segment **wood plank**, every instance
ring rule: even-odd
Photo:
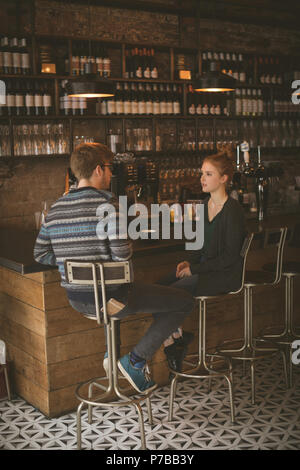
[[[104,352],[99,353],[70,360],[49,365],[49,372],[50,390],[52,391],[82,382],[86,381],[98,376],[106,376],[103,367],[103,362]]]
[[[14,371],[21,375],[22,375],[39,387],[43,388],[45,390],[49,390],[48,369],[45,363],[40,361],[24,351],[15,346],[10,343],[8,346],[9,348],[9,357],[13,364]]]
[[[49,364],[65,361],[94,354],[105,351],[105,343],[103,327],[102,325],[97,328],[89,329],[80,331],[65,335],[50,337],[47,342],[47,355]],[[137,317],[129,317],[121,323],[121,333],[122,347],[135,345],[137,342],[137,338],[142,337],[152,321],[152,316],[146,315]]]
[[[68,299],[65,288],[61,287],[60,282],[51,282],[44,285],[44,310],[50,310],[70,305]]]
[[[20,274],[6,268],[0,267],[0,291],[1,291],[21,301],[40,309],[44,309],[43,289],[41,284]]]
[[[46,355],[46,350],[45,339],[43,336],[39,335],[17,323],[7,318],[2,323],[1,337],[7,342],[8,346],[8,354],[9,350],[10,344],[21,350],[42,362],[45,363],[47,362]]]
[[[46,325],[45,312],[29,305],[3,293],[0,293],[0,313],[5,319],[9,319],[22,326],[34,332],[39,335],[45,336],[46,332]]]
[[[48,338],[68,334],[79,331],[98,328],[97,322],[89,319],[85,318],[82,314],[75,310],[69,305],[69,306],[47,311],[46,313],[47,319],[47,334],[46,332]]]
[[[40,387],[22,374],[15,372],[14,375],[14,382],[16,393],[25,400],[39,410],[46,416],[50,417],[49,402],[49,395],[48,391]]]

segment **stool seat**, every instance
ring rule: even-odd
[[[252,270],[254,271],[246,271],[245,281],[245,285],[249,284],[254,285],[261,284],[259,285],[269,284],[273,283],[274,279],[274,272],[260,271]]]
[[[289,274],[300,275],[300,262],[294,261],[286,261],[288,262],[283,262],[282,270],[282,274]],[[263,270],[271,272],[275,272],[277,266],[273,263],[268,263],[263,266]]]

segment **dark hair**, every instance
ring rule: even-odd
[[[72,153],[70,163],[71,170],[77,179],[78,181],[82,179],[89,179],[97,165],[101,165],[105,164],[110,163],[113,157],[113,153],[109,149],[108,147],[102,144],[98,143],[85,143],[76,147]]]
[[[203,161],[204,164],[204,162],[208,162],[215,166],[216,168],[219,172],[221,176],[225,175],[229,176],[228,177],[226,185],[230,184],[232,180],[235,169],[233,161],[228,155],[228,154],[224,152],[225,153],[220,153],[212,155],[207,156]]]

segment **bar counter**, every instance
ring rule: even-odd
[[[0,336],[7,344],[10,366],[10,374],[15,393],[22,397],[49,417],[59,416],[73,409],[78,405],[74,393],[78,383],[104,374],[102,363],[105,348],[103,327],[99,327],[96,322],[87,319],[71,308],[64,290],[60,285],[60,277],[56,267],[40,265],[33,260],[33,247],[38,232],[23,232],[10,229],[0,229]],[[175,267],[178,262],[184,260],[184,241],[180,240],[139,240],[134,242],[134,253],[133,258],[135,279],[147,282],[154,282]],[[225,296],[221,299],[209,302],[207,309],[207,348],[214,348],[221,340],[241,338],[243,330],[243,295],[230,298]],[[253,219],[247,220],[247,229],[256,233],[252,249],[249,254],[247,265],[248,269],[259,269],[269,260],[267,255],[260,247],[261,234],[265,228],[284,226],[295,228],[294,240],[298,241],[297,246],[287,246],[285,253],[286,259],[300,259],[300,245],[299,240],[300,214],[287,214],[271,217],[260,223]],[[275,286],[256,288],[253,295],[254,325],[255,334],[265,326],[280,322],[284,310],[284,281]],[[121,355],[130,351],[137,341],[145,332],[152,320],[151,315],[141,315],[123,320],[121,328]],[[153,357],[150,365],[156,382],[162,385],[167,384],[169,375],[162,346]],[[295,281],[294,298],[295,310],[294,315],[300,322],[300,276]],[[185,322],[184,328],[197,334],[198,319],[196,310]],[[197,350],[196,338],[190,346],[190,351]]]

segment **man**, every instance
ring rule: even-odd
[[[79,286],[67,284],[63,265],[66,259],[93,261],[126,261],[132,257],[132,245],[119,230],[122,225],[120,221],[122,217],[118,210],[117,199],[107,190],[110,186],[112,161],[113,155],[106,146],[96,143],[79,145],[71,155],[71,169],[78,181],[77,188],[72,190],[54,203],[48,213],[38,236],[34,249],[34,257],[37,262],[46,264],[57,265],[62,279],[61,285],[66,289],[69,301],[72,307],[82,313],[95,315],[93,286]],[[130,286],[126,285],[112,287],[107,290],[108,298],[114,298],[126,305],[117,315],[119,319],[135,313],[151,313],[155,319],[146,333],[130,353],[122,357],[118,362],[119,369],[139,393],[156,386],[146,373],[146,360],[150,359],[166,338],[181,325],[184,319],[193,310],[194,300],[190,294],[182,290],[164,286],[133,282]],[[98,209],[103,203],[115,206],[115,216],[108,220],[105,233],[99,233],[99,213],[103,212]]]

